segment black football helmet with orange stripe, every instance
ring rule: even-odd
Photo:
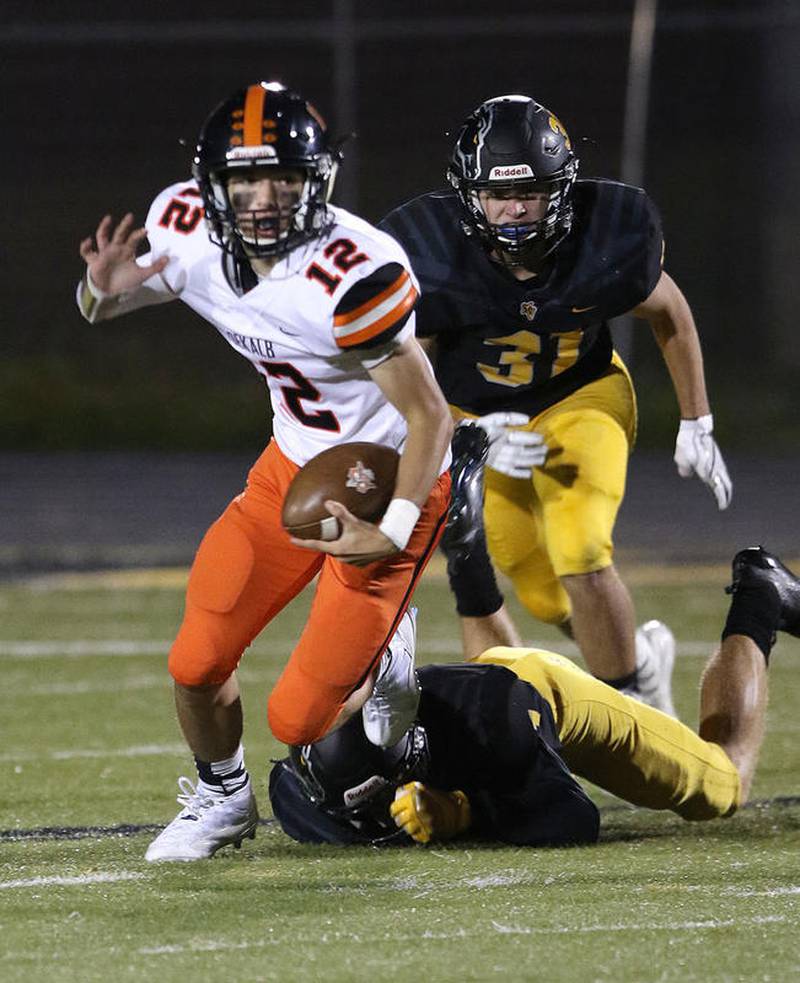
[[[310,103],[280,83],[263,81],[236,92],[218,106],[208,117],[199,136],[192,168],[203,198],[210,239],[229,254],[261,257],[280,256],[323,234],[334,222],[326,205],[331,193],[340,154],[331,147],[324,120]],[[250,211],[245,222],[234,210],[228,190],[230,176],[256,170],[301,171],[303,179],[302,189],[279,222],[273,213]]]
[[[483,245],[509,265],[535,266],[552,253],[570,231],[572,224],[572,190],[579,166],[566,130],[554,114],[527,96],[506,95],[486,100],[464,121],[458,136],[447,173],[448,180],[457,193],[462,207],[462,225],[467,235],[476,235]],[[546,212],[540,220],[523,224],[491,225],[485,214],[478,195],[482,190],[505,196],[523,195],[528,191],[544,191],[548,197]]]

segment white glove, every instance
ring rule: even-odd
[[[675,447],[674,459],[681,477],[687,478],[695,474],[710,488],[715,497],[719,509],[724,510],[730,503],[732,496],[732,483],[719,448],[712,435],[713,429],[713,416],[709,414],[695,419],[681,419]]]
[[[517,430],[508,428],[525,426],[530,420],[529,416],[519,413],[502,411],[486,415],[470,421],[479,426],[487,433],[489,440],[489,447],[486,465],[499,472],[514,478],[529,479],[533,468],[541,465],[545,462],[548,450],[541,435],[532,431]]]

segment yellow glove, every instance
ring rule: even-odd
[[[390,805],[390,812],[397,826],[417,842],[424,844],[433,839],[444,840],[452,838],[468,829],[471,822],[471,810],[468,798],[463,791],[444,792],[429,788],[415,780],[396,789],[394,802]]]

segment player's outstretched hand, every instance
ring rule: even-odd
[[[396,789],[394,802],[390,806],[390,812],[397,826],[418,843],[427,843],[433,840],[445,840],[450,839],[467,830],[471,822],[471,811],[469,801],[465,793],[461,791],[444,792],[430,788],[417,781],[413,781]]]
[[[146,228],[134,228],[133,214],[127,213],[115,228],[111,215],[107,215],[100,221],[94,237],[89,237],[80,242],[80,254],[87,265],[87,271],[95,287],[104,294],[115,296],[135,289],[152,276],[165,268],[168,262],[168,256],[161,257],[148,266],[140,267],[135,260],[137,247],[146,236]]]
[[[358,566],[364,566],[392,555],[398,552],[398,548],[375,524],[358,519],[341,503],[330,500],[324,503],[329,513],[338,519],[342,531],[337,539],[329,541],[291,538],[291,542],[297,546],[327,553],[345,562]]]
[[[720,510],[727,508],[732,498],[732,484],[724,460],[717,444],[713,437],[713,416],[709,414],[695,419],[682,419],[677,436],[674,455],[674,460],[681,477],[688,478],[695,474],[711,489]]]
[[[530,417],[520,413],[502,411],[479,417],[473,422],[486,431],[489,438],[489,447],[486,466],[514,478],[525,479],[530,478],[533,468],[542,465],[546,459],[548,449],[542,436],[535,432],[511,428],[523,427],[530,422]]]

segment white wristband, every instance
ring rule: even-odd
[[[90,293],[95,299],[97,301],[102,301],[111,295],[109,294],[99,288],[93,281],[87,269],[85,276],[86,285]]]
[[[379,525],[380,531],[400,550],[405,549],[421,513],[420,509],[414,502],[404,499],[394,498],[390,502]]]

